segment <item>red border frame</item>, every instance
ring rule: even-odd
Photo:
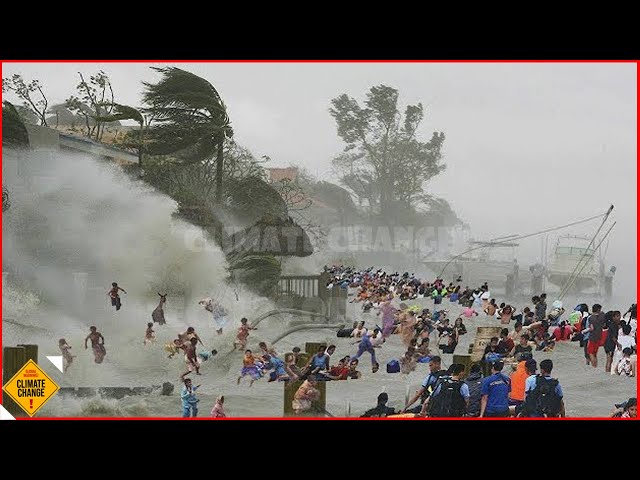
[[[48,60],[0,60],[0,78],[2,74],[3,63],[164,63],[310,63],[635,63],[637,68],[636,77],[636,124],[640,102],[640,89],[638,85],[638,78],[640,74],[640,60],[486,60],[393,60],[303,60],[267,60],[263,59],[255,60]],[[356,420],[361,421],[429,421],[433,419],[423,418],[416,419],[406,418],[391,419],[357,418],[334,418],[314,417],[310,418],[274,417],[246,417],[218,419],[203,417],[186,419],[181,417],[37,417],[18,417],[17,420],[156,420],[217,421],[244,421],[259,420],[282,421],[307,421],[311,420],[328,421]],[[572,418],[545,419],[527,418],[519,419],[515,421],[548,421],[605,420],[609,417],[570,417]],[[448,419],[448,421],[514,421],[514,418],[489,418],[485,419],[468,418]],[[2,327],[0,323],[0,366],[2,362]],[[638,157],[638,138],[640,131],[637,124],[636,154]],[[2,115],[0,111],[0,138],[2,134]],[[640,384],[639,377],[636,374],[636,392]],[[3,385],[2,372],[0,368],[0,385]],[[0,257],[2,253],[2,247],[0,243]],[[2,161],[2,156],[0,152],[0,166]],[[3,303],[0,297],[0,308]],[[3,95],[0,91],[0,101]],[[638,198],[636,189],[636,203]],[[640,176],[637,170],[638,180]],[[636,243],[638,236],[636,231]],[[0,227],[2,221],[0,216]],[[0,230],[0,241],[2,235]]]

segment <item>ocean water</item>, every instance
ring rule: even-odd
[[[36,414],[41,417],[175,417],[180,415],[179,376],[186,366],[180,354],[168,360],[162,346],[191,325],[202,338],[207,349],[217,348],[220,355],[202,365],[202,376],[191,375],[195,384],[199,384],[200,416],[207,416],[218,395],[225,395],[225,410],[230,417],[282,417],[284,384],[260,379],[250,388],[247,379],[235,385],[242,363],[242,352],[230,352],[241,316],[251,320],[275,307],[271,302],[241,289],[237,292],[224,282],[226,261],[220,251],[201,237],[198,230],[171,217],[176,204],[170,199],[123,175],[116,166],[86,157],[56,152],[37,152],[26,155],[5,155],[3,162],[3,181],[11,190],[12,208],[3,215],[3,259],[2,346],[24,343],[39,344],[39,363],[61,387],[145,387],[171,382],[177,387],[171,396],[160,396],[159,390],[119,400],[99,397],[83,398],[56,395]],[[568,417],[608,417],[614,404],[636,395],[636,379],[613,376],[604,373],[604,354],[601,350],[598,369],[586,366],[578,343],[559,343],[551,353],[535,352],[535,359],[552,358],[555,366],[553,373],[562,383]],[[384,390],[389,394],[389,405],[400,409],[428,372],[428,366],[421,363],[411,375],[386,374],[385,364],[405,352],[399,336],[392,336],[377,352],[381,369],[373,375],[368,353],[360,360],[361,379],[327,383],[327,411],[337,417],[358,416],[375,405],[377,395]],[[352,339],[337,338],[334,330],[315,330],[292,333],[274,346],[281,353],[310,341],[337,345],[334,359],[357,352]],[[282,314],[262,321],[249,338],[249,348],[256,350],[259,340],[269,343],[298,320]],[[215,296],[230,311],[230,321],[222,335],[217,335],[211,315],[196,303],[205,296]],[[165,308],[166,325],[155,325],[157,344],[143,346],[144,331],[159,298],[156,291],[169,294]],[[103,364],[94,364],[91,349],[85,350],[84,341],[92,324],[105,336],[107,355]],[[58,339],[65,337],[77,358],[66,373],[61,373],[44,357],[59,354]],[[499,324],[483,315],[465,323],[469,333],[462,338],[456,352],[465,354],[478,326]],[[105,294],[114,280],[129,292],[122,296],[123,308],[116,313]],[[348,320],[364,319],[369,327],[382,320],[373,313],[363,314],[359,304],[348,304]],[[604,308],[626,311],[630,300],[616,298],[616,303]],[[445,303],[453,320],[460,307]],[[421,299],[415,302],[433,309],[431,300]],[[452,355],[442,355],[445,368],[452,362]],[[571,309],[578,301],[569,298],[564,305]]]

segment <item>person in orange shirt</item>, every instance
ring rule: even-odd
[[[535,374],[537,367],[537,362],[532,357],[531,352],[523,352],[520,356],[516,371],[511,374],[511,390],[509,400],[510,410],[512,416],[517,416],[524,402],[525,394],[525,389],[526,379],[530,376]]]

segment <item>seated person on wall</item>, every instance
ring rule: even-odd
[[[485,348],[481,362],[487,363],[487,355],[494,354],[492,357],[494,362],[497,359],[504,357],[506,353],[503,346],[499,345],[499,337],[492,337],[489,344]],[[500,356],[496,358],[496,355]]]

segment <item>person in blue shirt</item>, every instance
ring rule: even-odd
[[[545,359],[540,362],[540,376],[544,377],[547,380],[552,380],[551,374],[553,367],[553,362],[549,359]],[[560,383],[558,382],[554,390],[555,394],[560,398],[560,410],[557,416],[561,417],[565,417],[565,409],[562,389]],[[539,375],[530,375],[525,382],[525,400],[526,402],[527,395],[536,388],[536,379]],[[538,416],[545,416],[541,415],[530,414],[531,417]]]
[[[270,364],[270,365],[273,370],[270,375],[269,382],[279,380],[284,381],[291,379],[286,369],[284,361],[278,357],[274,355],[267,354],[262,357]],[[316,374],[317,376],[320,374]]]
[[[440,405],[439,410],[445,412],[445,416],[460,417],[464,416],[469,406],[470,396],[469,386],[460,379],[465,370],[465,365],[453,363],[450,367],[446,375],[441,375],[431,394],[426,400],[423,405],[419,416],[425,416],[429,410],[430,416],[439,416],[439,414],[429,409],[429,404],[435,402],[437,397],[441,394],[443,383],[445,381],[455,382],[456,386],[458,383],[459,393],[458,402],[453,401],[453,404],[444,405]],[[447,400],[448,403],[452,400]]]
[[[303,375],[301,376],[300,380],[305,380],[309,375],[318,373],[320,371],[328,371],[330,368],[329,362],[330,356],[326,353],[327,347],[326,345],[320,345],[317,354],[310,358],[305,366]]]
[[[423,381],[420,389],[416,391],[415,395],[406,403],[403,413],[407,412],[419,414],[421,412],[423,404],[432,392],[440,376],[445,375],[447,371],[441,369],[441,356],[434,356],[430,358],[429,365],[430,372]],[[421,399],[421,403],[412,409],[408,408],[419,399]]]
[[[185,418],[193,417],[197,417],[198,409],[196,404],[200,401],[196,397],[195,391],[200,387],[200,385],[192,386],[192,381],[187,377],[184,381],[184,386],[182,387],[181,394],[182,406],[183,412],[182,416]]]
[[[204,351],[197,353],[198,361],[201,363],[208,360],[217,355],[218,351],[214,349],[210,351]]]
[[[375,373],[378,371],[379,367],[375,354],[375,350],[371,342],[371,338],[368,332],[363,334],[359,342],[354,342],[353,344],[359,343],[358,350],[355,356],[352,357],[351,360],[355,359],[359,359],[362,354],[366,352],[371,353],[372,368],[372,372]]]
[[[509,408],[509,393],[511,389],[510,379],[501,372],[505,364],[501,361],[492,362],[491,369],[491,375],[483,380],[481,388],[481,404],[480,417],[507,417],[510,415]]]

